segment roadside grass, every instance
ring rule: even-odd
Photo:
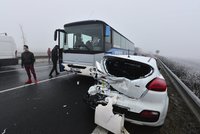
[[[182,64],[180,61],[175,61],[174,59],[170,59],[165,57],[159,57],[172,72],[179,77],[180,80],[190,89],[191,89],[192,92],[199,98],[200,98],[200,71],[196,70],[195,72],[191,65]]]

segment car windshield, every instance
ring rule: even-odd
[[[150,75],[153,70],[154,69],[150,66],[146,64],[140,62],[127,59],[112,57],[106,57],[104,61],[105,68],[108,74],[118,77],[124,77],[128,79],[132,80],[140,78],[145,77],[148,75]]]

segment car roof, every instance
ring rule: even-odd
[[[153,68],[157,68],[156,60],[154,59],[155,58],[142,56],[132,55],[127,56],[129,55],[106,55],[106,57],[112,57],[121,58],[125,59],[139,62],[152,66]]]

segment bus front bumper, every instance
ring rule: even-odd
[[[64,65],[64,70],[70,72],[78,74],[88,76],[92,76],[90,77],[94,76],[94,73],[96,69],[94,66],[87,66],[75,64],[72,64],[62,63],[63,67]]]

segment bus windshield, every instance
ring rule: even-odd
[[[65,26],[65,30],[66,34],[65,40],[63,43],[63,49],[64,51],[69,50],[78,50],[78,52],[83,51],[103,51],[103,49],[104,49],[102,40],[103,34],[103,25],[101,24],[83,24],[83,25]]]

